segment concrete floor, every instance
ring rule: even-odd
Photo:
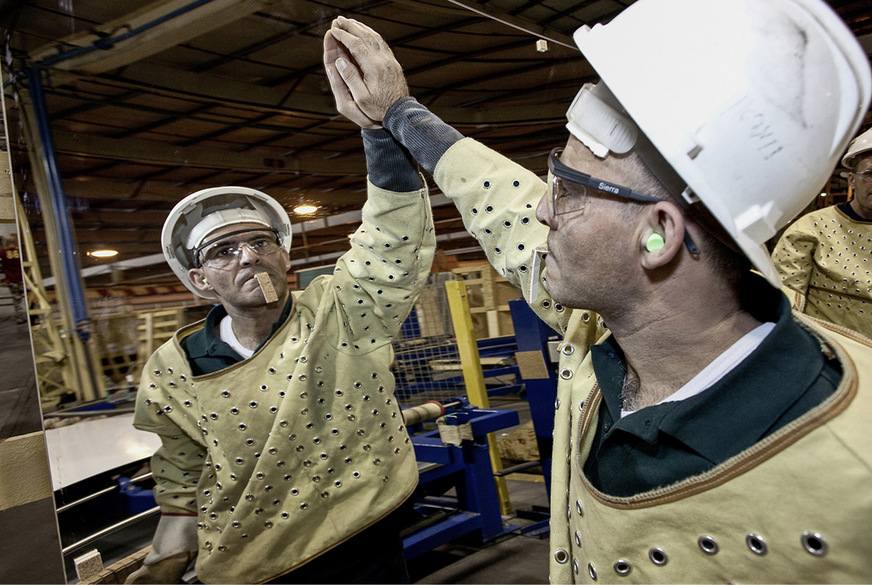
[[[0,357],[3,365],[3,374],[0,380],[0,439],[38,431],[42,429],[42,422],[38,401],[34,363],[30,342],[28,324],[17,324],[13,309],[5,300],[0,306],[0,337],[3,341]]]
[[[547,497],[545,484],[541,477],[523,476],[534,480],[507,479],[507,485],[514,514],[503,517],[506,524],[519,526],[516,530],[494,542],[484,544],[462,543],[451,543],[437,548],[409,562],[409,572],[414,583],[429,584],[540,584],[548,583],[549,550],[547,529],[543,532],[530,531],[529,535],[524,534],[542,519],[541,511],[547,509]]]

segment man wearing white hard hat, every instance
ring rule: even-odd
[[[368,199],[363,207],[362,222],[330,276],[319,276],[298,296],[290,294],[287,282],[292,230],[286,211],[272,197],[249,187],[217,187],[195,192],[175,205],[163,227],[163,252],[176,275],[195,295],[218,302],[203,321],[182,328],[151,356],[143,372],[136,406],[135,427],[158,434],[164,443],[152,458],[155,494],[162,516],[144,565],[127,580],[132,583],[178,583],[193,559],[198,580],[205,583],[401,583],[409,580],[403,555],[401,506],[417,485],[417,463],[393,391],[391,344],[426,281],[436,247],[427,189],[413,162],[386,131],[363,132],[368,158]]]
[[[405,146],[454,202],[496,269],[521,288],[534,312],[561,334],[551,485],[551,582],[869,582],[872,578],[872,492],[872,460],[867,441],[872,422],[872,346],[839,328],[792,313],[764,243],[809,203],[831,172],[868,107],[872,82],[867,58],[852,33],[825,2],[817,0],[638,0],[607,24],[577,30],[575,41],[602,81],[583,88],[567,113],[569,142],[547,156],[548,182],[450,127],[409,96],[399,63],[378,34],[357,21],[339,17],[325,37],[325,62],[339,110],[362,128],[384,127]]]
[[[772,258],[785,286],[793,297],[794,308],[807,314],[857,331],[872,339],[872,268],[869,263],[872,246],[872,130],[867,130],[851,142],[842,160],[842,165],[848,169],[848,182],[854,197],[849,201],[810,212],[788,226],[773,251]]]

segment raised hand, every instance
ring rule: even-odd
[[[387,109],[399,99],[410,94],[400,65],[391,50],[379,34],[369,27],[355,20],[340,16],[333,21],[331,29],[324,36],[324,63],[336,102],[338,111],[363,128],[379,128]]]

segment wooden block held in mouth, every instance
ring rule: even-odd
[[[268,274],[265,272],[255,274],[255,278],[257,279],[266,302],[269,303],[277,302],[279,300],[277,294]]]

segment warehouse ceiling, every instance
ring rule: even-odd
[[[15,178],[44,275],[50,277],[49,248],[45,226],[49,201],[27,149],[47,140],[27,139],[35,115],[21,108],[42,94],[78,259],[88,287],[151,285],[176,282],[160,255],[160,228],[171,207],[188,193],[211,186],[240,185],[261,189],[278,199],[290,212],[296,231],[292,254],[293,270],[331,264],[347,247],[365,197],[365,165],[358,128],[337,115],[322,64],[322,37],[335,16],[344,15],[368,23],[385,37],[405,69],[412,94],[454,126],[538,172],[544,172],[546,152],[567,140],[563,114],[582,83],[594,75],[570,39],[580,25],[607,22],[632,1],[598,0],[391,0],[124,0],[0,0],[0,25],[5,31],[6,117]],[[432,188],[439,249],[462,260],[484,259],[473,240],[466,234],[451,203]],[[870,50],[872,7],[868,1],[831,0],[831,4]],[[304,202],[320,207],[314,216],[296,217],[291,210]],[[90,253],[107,248],[120,252],[112,259],[97,259]]]

